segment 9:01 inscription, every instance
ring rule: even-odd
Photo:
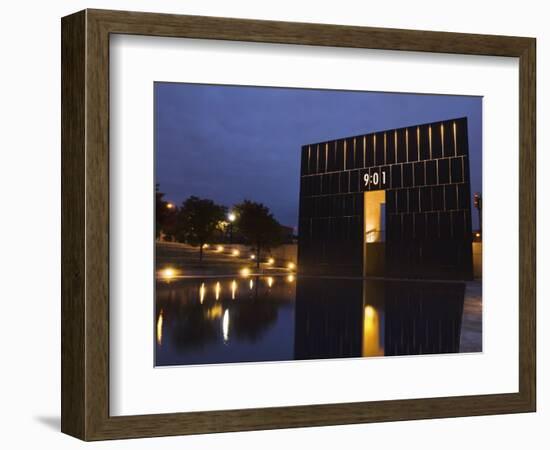
[[[368,172],[364,173],[363,178],[364,186],[365,188],[370,187],[377,187],[386,185],[386,171],[381,169],[380,173],[374,172],[370,176]]]
[[[360,184],[360,189],[363,191],[367,191],[385,189],[389,188],[391,174],[390,174],[387,166],[382,167],[375,167],[368,169],[361,169],[359,180]]]

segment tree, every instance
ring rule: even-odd
[[[254,245],[256,249],[256,262],[258,269],[260,264],[261,249],[268,249],[281,243],[282,239],[282,227],[273,216],[267,207],[260,203],[244,200],[242,203],[235,206],[236,216],[236,224],[240,232],[250,244]]]
[[[162,230],[166,234],[170,234],[173,232],[173,228],[175,224],[175,208],[173,204],[164,200],[165,193],[160,192],[158,182],[155,186],[155,232],[156,238],[159,238]]]
[[[195,196],[191,196],[184,201],[178,211],[176,226],[176,238],[180,241],[184,241],[194,245],[199,245],[200,262],[203,256],[203,247],[214,235],[220,223],[224,220],[226,208],[220,205],[215,204],[212,200],[206,199],[201,199]]]

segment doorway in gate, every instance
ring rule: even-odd
[[[386,226],[386,190],[365,191],[364,193],[363,250],[363,276],[383,276],[385,272]]]

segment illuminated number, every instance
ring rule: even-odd
[[[378,185],[379,179],[378,173],[376,172],[375,172],[372,177],[372,182],[373,180],[374,185]]]
[[[382,171],[382,184],[385,185],[386,183],[386,172],[384,171]]]
[[[370,181],[369,176],[369,174],[367,173],[365,173],[363,179],[364,177],[364,185],[367,186],[368,186]]]

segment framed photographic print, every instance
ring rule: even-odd
[[[535,278],[535,39],[527,38],[96,10],[87,10],[62,18],[62,431],[85,440],[93,440],[523,412],[536,410]]]

